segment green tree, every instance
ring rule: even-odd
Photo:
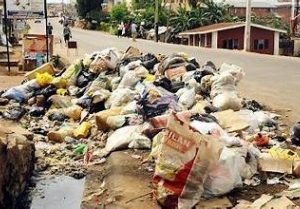
[[[77,0],[76,8],[77,10],[78,15],[82,18],[86,18],[88,13],[94,10],[97,11],[95,10],[101,11],[102,9],[101,5],[103,2],[103,0]]]
[[[127,21],[128,17],[129,19],[129,14],[130,14],[127,7],[125,3],[121,3],[123,4],[118,4],[112,7],[112,9],[110,13],[110,15],[111,21],[115,21],[119,22],[123,21]]]

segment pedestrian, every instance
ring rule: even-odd
[[[70,38],[72,38],[71,30],[70,29],[68,25],[69,24],[65,24],[64,28],[63,29],[63,34],[65,43],[67,46],[68,41],[69,43]]]
[[[122,36],[122,32],[124,27],[124,25],[122,21],[118,26],[118,35],[117,33],[118,37]]]
[[[137,25],[133,22],[132,21],[131,28],[131,33],[133,42],[136,42],[137,32]]]
[[[49,22],[47,26],[47,33],[48,35],[52,35],[53,29],[53,27],[50,22]]]
[[[125,23],[124,26],[125,34],[124,35],[125,37],[129,37],[129,33],[130,25],[129,23]]]
[[[122,31],[121,36],[124,37],[126,36],[126,28],[123,22],[122,21],[123,28],[122,26]]]

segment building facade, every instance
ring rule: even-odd
[[[180,33],[180,36],[184,37],[188,39],[188,45],[195,46],[211,48],[219,48],[237,50],[243,50],[244,44],[244,39],[245,23],[242,22],[238,23],[220,23],[212,25],[202,27],[190,30]],[[251,43],[250,51],[253,52],[265,54],[270,54],[279,55],[279,45],[280,33],[286,33],[286,31],[278,29],[268,27],[256,24],[251,24],[251,35],[250,39]]]

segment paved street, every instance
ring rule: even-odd
[[[207,49],[203,48],[152,42],[153,41],[139,40],[135,43],[126,38],[119,38],[101,32],[81,30],[77,28],[72,29],[73,39],[78,41],[79,50],[78,53],[79,57],[86,53],[90,53],[94,51],[98,51],[110,47],[116,47],[124,50],[131,45],[137,47],[145,52],[169,54],[176,52],[186,52],[191,56],[195,56],[202,64],[209,60],[213,61],[217,66],[224,62],[236,64],[244,68],[246,75],[240,85],[242,95],[247,97],[256,99],[277,109],[290,109],[294,111],[290,115],[292,121],[300,120],[300,59],[296,58],[275,56],[254,54],[237,51],[221,50]],[[57,22],[57,20],[50,20],[54,27],[54,35],[57,37],[61,36],[62,28]],[[32,24],[32,32],[40,32],[44,30],[44,24]],[[63,46],[57,46],[56,49],[66,55]],[[75,53],[71,52],[71,57]]]

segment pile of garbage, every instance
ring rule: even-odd
[[[156,165],[153,179],[154,195],[159,203],[167,208],[192,208],[203,198],[221,196],[245,185],[256,185],[261,183],[257,176],[261,172],[270,172],[292,174],[296,176],[300,175],[300,160],[294,145],[300,145],[300,124],[296,124],[289,136],[280,125],[279,115],[264,110],[264,107],[254,100],[246,100],[240,97],[237,90],[237,85],[245,75],[240,66],[224,63],[218,69],[211,61],[201,66],[196,59],[188,57],[185,53],[175,53],[169,56],[140,53],[138,49],[130,47],[125,52],[112,48],[90,54],[75,62],[64,71],[57,72],[49,63],[27,74],[26,81],[22,85],[11,88],[2,93],[0,100],[2,118],[19,121],[25,128],[34,133],[38,159],[37,170],[48,174],[65,173],[81,179],[85,174],[85,168],[81,165],[102,164],[111,152],[124,149],[152,149],[147,160]],[[274,183],[274,178],[268,180]],[[283,179],[278,178],[277,183]]]

